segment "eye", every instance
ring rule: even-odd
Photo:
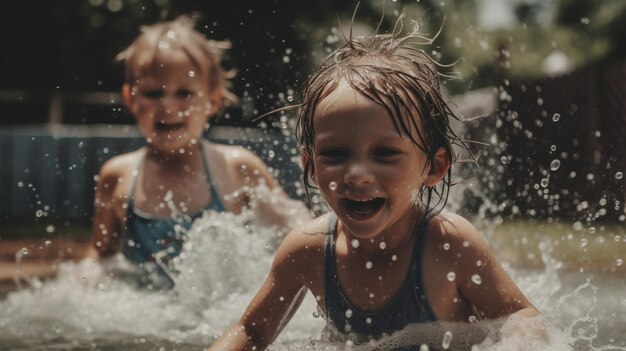
[[[190,97],[195,93],[190,90],[186,89],[180,89],[176,91],[176,96],[180,98],[186,99]]]
[[[161,99],[163,96],[163,90],[159,89],[154,89],[156,90],[147,90],[142,92],[142,96],[143,96],[146,98],[153,100]]]
[[[392,160],[401,155],[402,153],[403,152],[397,149],[386,147],[381,147],[383,148],[378,148],[374,150],[374,156],[381,159],[386,160]]]
[[[326,148],[321,150],[317,153],[321,160],[327,162],[332,162],[340,160],[345,157],[346,157],[347,153],[348,152],[340,148]]]

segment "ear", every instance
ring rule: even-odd
[[[307,152],[301,151],[301,165],[303,169],[304,170],[310,173],[308,175],[313,184],[313,185],[318,186],[318,183],[315,174],[312,169],[312,165],[313,165],[311,156],[306,153]],[[307,168],[308,165],[308,170]]]
[[[133,98],[131,90],[131,86],[127,83],[125,83],[122,87],[121,91],[123,100],[127,108],[132,111],[132,106]]]
[[[220,89],[215,88],[209,95],[209,100],[211,104],[211,107],[208,113],[208,116],[213,116],[221,109],[223,104],[223,100],[222,93]]]
[[[432,161],[432,166],[429,171],[428,174],[424,180],[424,186],[431,187],[435,186],[444,178],[448,171],[451,165],[449,155],[445,148],[441,147],[436,151]]]

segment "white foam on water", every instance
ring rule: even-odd
[[[138,288],[118,277],[129,270],[129,264],[119,255],[101,265],[87,260],[76,263],[62,263],[57,278],[46,281],[30,280],[30,287],[9,293],[0,303],[0,349],[38,350],[53,347],[64,349],[106,348],[115,349],[195,349],[209,345],[229,326],[239,318],[268,273],[275,243],[282,233],[275,227],[265,225],[252,211],[240,214],[207,212],[191,227],[182,255],[174,260],[176,285],[172,290],[154,291]],[[602,320],[613,302],[622,320],[626,306],[623,290],[611,291],[611,285],[598,287],[593,280],[573,280],[565,282],[558,262],[551,258],[551,242],[541,243],[542,258],[546,268],[542,271],[518,271],[505,267],[526,295],[542,312],[542,320],[511,318],[505,320],[473,323],[470,328],[480,328],[488,338],[473,343],[472,350],[626,350],[626,341],[613,338],[604,339],[602,326],[619,329],[619,318],[614,326]],[[455,349],[461,341],[469,339],[467,325],[409,326],[404,330],[376,342],[357,345],[350,341],[332,343],[319,340],[325,323],[322,318],[315,318],[316,302],[309,292],[300,308],[271,349],[280,350],[294,350],[385,349],[415,344],[416,339],[440,348]],[[308,217],[304,205],[290,202],[273,204],[293,212],[294,222],[290,226],[302,226],[302,218]],[[274,198],[267,188],[259,188],[257,197]],[[617,300],[606,305],[599,296],[613,296]],[[546,324],[540,333],[536,329],[536,325]]]

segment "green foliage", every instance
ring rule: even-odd
[[[519,80],[536,79],[545,76],[544,61],[552,54],[557,53],[567,60],[567,70],[574,70],[588,65],[623,59],[626,55],[626,2],[619,0],[570,0],[535,2],[519,0],[506,2],[515,21],[506,26],[492,29],[483,27],[479,20],[479,1],[448,0],[444,1],[396,1],[385,4],[387,16],[383,28],[392,28],[394,18],[403,11],[407,18],[418,20],[425,34],[432,34],[442,31],[430,53],[443,63],[456,63],[455,68],[462,80],[447,83],[449,88],[454,94],[465,90],[497,84],[502,75],[498,68],[503,54],[507,77]],[[382,1],[371,1],[361,4],[356,16],[358,24],[366,23],[373,28],[377,22],[370,18],[360,23],[364,6],[368,15],[382,12]],[[348,16],[352,12],[342,14]]]

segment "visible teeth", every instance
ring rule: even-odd
[[[372,198],[364,199],[351,199],[351,201],[361,202],[365,202],[374,200],[375,199],[373,196]]]

